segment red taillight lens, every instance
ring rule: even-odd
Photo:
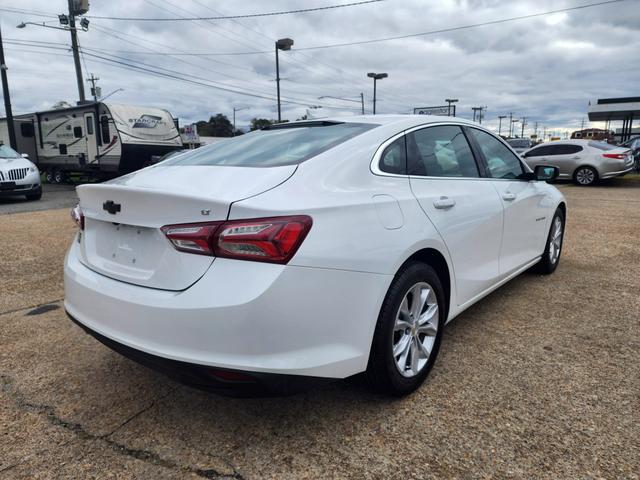
[[[617,159],[624,160],[622,159],[626,159],[627,155],[628,154],[618,154],[610,153],[606,153],[601,155],[606,158]]]
[[[85,219],[82,211],[79,204],[76,205],[76,206],[71,209],[70,213],[71,217],[74,222],[79,228],[80,230],[84,230],[85,223]]]
[[[223,224],[215,236],[215,255],[222,257],[278,263],[287,263],[297,250],[311,228],[312,222],[311,218],[307,216],[294,216],[290,217],[278,217],[248,220],[230,221]]]
[[[189,224],[171,225],[160,228],[177,250],[192,253],[208,255],[215,255],[212,247],[213,243],[213,236],[215,232],[221,224],[221,222],[213,222],[211,223],[203,223]]]
[[[249,260],[276,263],[287,263],[294,255],[311,228],[312,222],[311,216],[296,216],[278,217],[220,222],[173,225],[166,226],[161,229],[177,250],[187,252],[228,258]]]

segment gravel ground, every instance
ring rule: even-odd
[[[294,397],[237,400],[200,392],[175,383],[106,349],[67,320],[61,308],[29,316],[34,306],[46,303],[60,308],[63,295],[61,273],[63,255],[73,231],[66,209],[6,216],[0,226],[4,249],[0,269],[0,448],[0,478],[279,478],[405,478],[639,479],[640,460],[640,177],[626,177],[592,189],[561,185],[570,206],[564,255],[557,271],[551,278],[525,273],[462,314],[446,329],[440,356],[427,383],[412,396],[398,400],[371,394],[352,382],[341,382]]]

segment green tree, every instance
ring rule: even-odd
[[[277,123],[277,121],[272,119],[257,118],[253,118],[251,121],[250,126],[251,131],[260,129],[273,124]]]
[[[211,116],[209,121],[200,121],[196,122],[198,134],[201,136],[228,137],[233,137],[233,126],[227,117],[222,114],[216,114],[215,116]]]

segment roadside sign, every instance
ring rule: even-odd
[[[414,108],[414,114],[424,115],[428,115],[449,116],[449,106],[434,106],[432,107],[426,107]]]

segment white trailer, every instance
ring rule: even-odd
[[[152,162],[151,156],[158,156],[183,147],[180,135],[169,111],[157,108],[92,102],[72,107],[16,116],[14,120],[18,151],[28,154],[30,159],[37,164],[40,170],[46,172],[48,180],[61,183],[70,172],[101,178],[111,177],[132,172]],[[8,143],[8,133],[6,119],[0,119],[0,142]]]

